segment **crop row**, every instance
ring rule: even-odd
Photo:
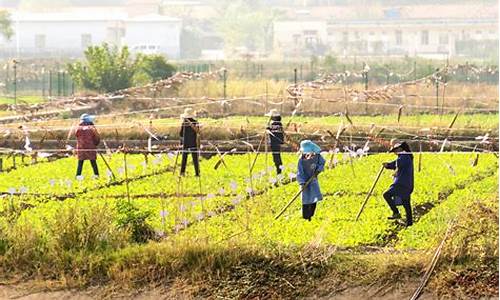
[[[194,239],[207,237],[211,240],[221,240],[245,231],[243,236],[250,241],[268,243],[304,244],[314,241],[320,241],[341,246],[352,246],[372,244],[384,244],[387,237],[394,232],[399,225],[386,219],[390,212],[380,193],[391,183],[389,174],[384,175],[377,189],[374,198],[370,200],[360,220],[356,223],[354,219],[364,197],[358,191],[367,191],[381,162],[391,158],[385,155],[364,158],[355,164],[358,180],[348,175],[351,171],[348,165],[341,166],[320,176],[320,180],[323,192],[335,195],[338,187],[342,192],[340,197],[329,197],[318,205],[317,213],[312,222],[302,220],[300,214],[300,200],[295,203],[284,217],[277,221],[273,220],[274,215],[297,191],[297,187],[285,186],[279,189],[271,190],[266,194],[244,202],[234,210],[226,214],[212,218],[207,223],[194,226],[183,233],[180,238]],[[481,164],[472,169],[468,163],[469,158],[463,155],[425,155],[426,167],[420,173],[416,173],[416,190],[413,196],[413,206],[431,203],[438,203],[443,195],[448,195],[450,190],[460,187],[479,176],[487,176],[495,169],[494,156],[483,155]],[[449,170],[452,164],[454,171]],[[432,176],[436,173],[442,176]]]
[[[171,156],[163,155],[149,156],[147,163],[143,155],[127,155],[127,174],[125,174],[124,158],[123,154],[115,154],[111,155],[106,155],[106,159],[111,168],[112,172],[108,170],[103,160],[99,158],[97,161],[101,177],[97,178],[92,177],[93,173],[89,162],[84,165],[84,171],[81,177],[76,178],[76,167],[77,161],[74,157],[61,159],[47,164],[36,164],[13,170],[7,173],[0,173],[0,192],[4,192],[20,193],[18,192],[57,195],[61,195],[81,192],[88,189],[94,189],[107,184],[112,180],[112,173],[119,180],[124,180],[126,176],[132,178],[147,174],[152,174],[173,164]]]
[[[443,236],[451,222],[455,220],[464,210],[471,205],[476,205],[479,203],[490,206],[498,202],[498,174],[496,171],[493,175],[482,180],[473,183],[462,189],[456,190],[444,201],[434,208],[427,214],[414,226],[399,232],[397,246],[399,248],[428,249],[435,245]]]
[[[147,187],[163,193],[175,191],[170,196],[132,199],[132,203],[142,211],[152,212],[147,222],[159,232],[167,235],[183,231],[169,239],[223,241],[234,235],[240,240],[254,243],[297,244],[320,242],[342,246],[385,244],[388,236],[401,229],[398,224],[385,219],[390,212],[380,194],[391,182],[390,172],[385,172],[358,223],[353,221],[364,197],[364,193],[368,190],[381,163],[394,158],[392,155],[375,155],[357,159],[351,168],[350,163],[342,164],[320,175],[321,190],[328,196],[318,206],[317,213],[312,222],[303,221],[300,215],[300,198],[280,220],[274,222],[273,217],[298,190],[296,184],[276,184],[276,188],[268,189],[278,178],[274,175],[267,175],[257,170],[251,184],[248,179],[248,156],[232,156],[226,158],[228,169],[222,166],[215,170],[216,157],[202,162],[203,190],[207,195],[202,197],[175,197],[176,188],[164,188],[176,184],[176,177],[170,174],[165,178],[161,175],[130,182],[131,191],[135,193],[135,183],[148,182]],[[481,155],[478,166],[470,167],[470,154],[428,154],[423,156],[422,172],[416,172],[416,189],[412,199],[415,207],[428,204],[436,205],[458,188],[462,188],[473,181],[492,174],[497,166],[494,155]],[[116,204],[127,199],[108,197],[94,191],[63,202],[49,201],[19,212],[19,218],[16,223],[30,224],[43,231],[64,207],[75,207],[79,210],[84,211],[95,205],[100,205],[112,215],[116,213]],[[199,185],[195,177],[185,177],[182,181],[187,183],[183,190],[194,193],[199,191]],[[285,176],[293,175],[292,163],[296,158],[292,155],[285,155]],[[15,211],[26,202],[36,201],[27,197],[20,197],[11,202]],[[256,170],[266,169],[263,155],[256,163]],[[3,212],[11,208],[8,195],[3,202]],[[259,194],[252,197],[247,190],[252,184]],[[123,186],[105,188],[111,192],[115,189],[122,193]],[[216,178],[224,173],[224,180]]]

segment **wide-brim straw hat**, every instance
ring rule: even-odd
[[[264,115],[270,117],[275,117],[280,116],[280,112],[276,109],[272,109],[267,113]]]
[[[190,118],[192,118],[196,117],[196,112],[191,108],[185,108],[184,113],[179,116],[184,119]]]
[[[313,142],[309,140],[302,140],[300,144],[300,150],[301,152],[306,154],[309,153],[313,153],[318,154],[321,152],[321,148],[316,144]]]

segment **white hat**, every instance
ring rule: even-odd
[[[188,118],[192,118],[196,117],[196,113],[192,108],[188,107],[189,108],[185,108],[184,112],[180,117],[184,119]]]
[[[266,114],[265,115],[265,116],[274,117],[280,116],[280,112],[276,109],[272,109]]]

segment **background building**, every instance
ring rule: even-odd
[[[88,46],[101,44],[105,42],[117,46],[129,46],[132,50],[153,53],[165,54],[170,58],[178,58],[180,54],[180,35],[182,24],[180,19],[154,14],[131,16],[125,11],[117,9],[99,9],[78,9],[70,12],[54,13],[43,13],[13,12],[12,17],[12,23],[15,34],[9,41],[0,38],[0,56],[32,56],[39,57],[56,56],[81,56]]]
[[[286,20],[274,21],[274,47],[284,57],[310,55],[322,55],[327,52],[335,55],[352,56],[401,56],[405,55],[438,58],[461,56],[488,57],[490,53],[497,56],[498,50],[498,20],[497,9],[480,5],[421,5],[417,6],[391,7],[371,7],[373,9],[337,6],[320,8],[314,7],[306,9],[286,9]]]

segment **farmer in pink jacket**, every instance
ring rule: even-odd
[[[85,160],[89,160],[93,169],[94,174],[96,177],[99,176],[98,167],[96,162],[97,150],[97,146],[100,142],[100,137],[95,127],[93,122],[96,117],[86,114],[82,114],[80,118],[80,123],[76,131],[77,144],[76,148],[76,152],[78,160],[78,163],[76,176],[81,176],[82,172],[83,164]]]

